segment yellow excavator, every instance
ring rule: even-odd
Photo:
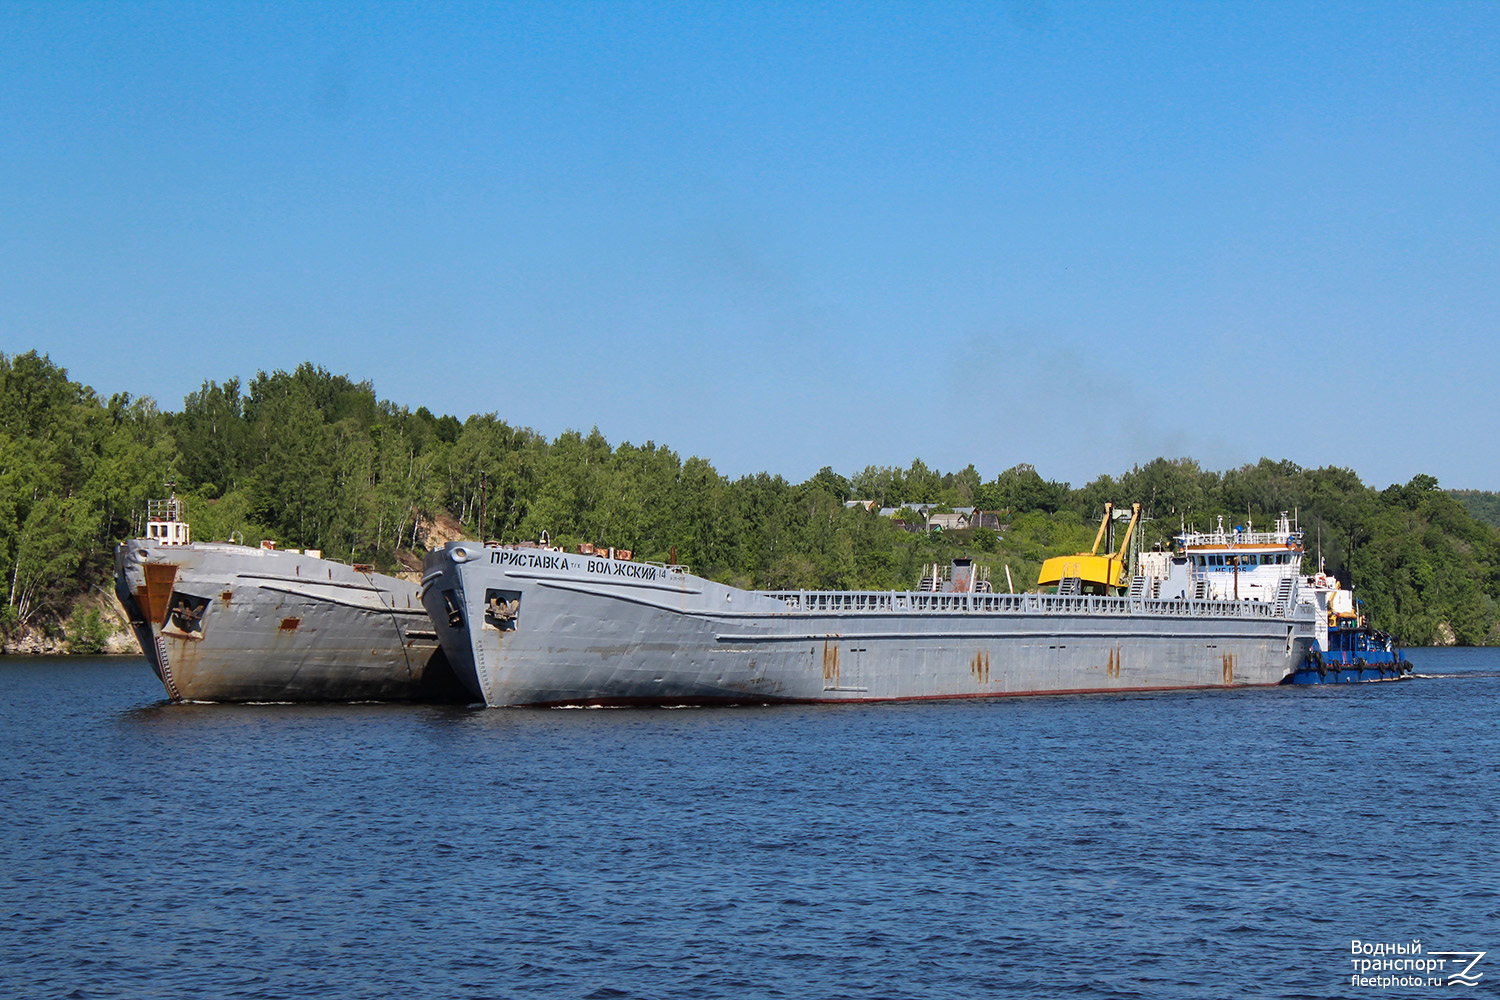
[[[1124,588],[1125,558],[1132,536],[1140,517],[1141,503],[1133,503],[1131,518],[1118,552],[1112,552],[1108,547],[1102,555],[1098,552],[1110,528],[1114,507],[1113,503],[1106,503],[1104,516],[1090,552],[1053,557],[1044,561],[1037,584],[1042,587],[1057,587],[1059,593],[1068,592],[1108,595]],[[1066,581],[1078,580],[1078,589],[1073,590]]]

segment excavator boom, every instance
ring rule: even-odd
[[[1106,502],[1105,507],[1104,516],[1101,522],[1092,547],[1090,551],[1090,555],[1097,555],[1100,547],[1105,537],[1110,521],[1114,506],[1112,502]]]
[[[1132,503],[1132,515],[1118,553],[1115,557],[1123,563],[1126,554],[1128,550],[1132,535],[1138,524],[1142,508],[1141,503]]]
[[[1141,514],[1141,504],[1133,503],[1131,519],[1118,553],[1107,550],[1099,554],[1112,518],[1114,503],[1106,503],[1104,516],[1090,552],[1048,558],[1043,564],[1038,580],[1038,586],[1060,585],[1064,579],[1076,579],[1087,592],[1107,594],[1122,587],[1126,552]]]

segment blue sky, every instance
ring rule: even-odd
[[[151,395],[170,410],[203,382],[311,361],[373,383],[383,398],[461,416],[486,411],[548,434],[597,425],[612,442],[657,440],[733,475],[765,469],[801,480],[826,464],[848,474],[870,464],[976,465],[986,478],[1020,461],[1074,484],[1167,454],[1222,469],[1267,456],[1352,468],[1377,487],[1429,472],[1446,486],[1500,489],[1500,245],[1500,4],[579,4],[186,5],[52,4],[0,6],[0,352],[41,349],[99,391]]]

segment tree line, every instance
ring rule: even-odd
[[[0,358],[0,561],[5,591],[0,628],[59,627],[83,594],[108,590],[114,543],[141,533],[147,500],[164,497],[167,482],[187,499],[194,538],[318,548],[329,557],[411,570],[441,524],[465,536],[512,542],[548,536],[568,548],[585,542],[631,549],[638,559],[685,562],[706,576],[751,588],[909,589],[928,566],[968,554],[998,589],[1028,589],[1046,557],[1089,548],[1105,502],[1144,504],[1143,544],[1166,546],[1183,525],[1252,522],[1268,528],[1281,511],[1293,512],[1307,534],[1307,572],[1317,571],[1317,558],[1359,596],[1376,621],[1407,642],[1500,643],[1500,529],[1479,519],[1428,475],[1378,491],[1344,468],[1309,469],[1269,459],[1220,473],[1186,458],[1161,458],[1074,488],[1022,463],[986,479],[973,467],[942,473],[917,459],[905,468],[871,466],[845,477],[827,467],[800,484],[765,472],[730,479],[701,457],[685,458],[656,442],[610,444],[597,429],[549,438],[486,413],[460,419],[379,399],[372,385],[310,365],[204,384],[174,413],[123,392],[104,398],[36,351]],[[873,510],[845,505],[852,498],[896,508],[922,503],[998,511],[1003,527],[914,534]]]

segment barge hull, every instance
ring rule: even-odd
[[[1191,602],[1045,595],[768,593],[738,590],[668,567],[647,567],[622,576],[615,561],[556,554],[527,564],[498,549],[457,542],[427,557],[421,594],[454,672],[490,706],[885,701],[1257,686],[1281,683],[1305,657],[1313,639],[1310,614],[1278,613],[1262,602]]]
[[[163,546],[141,540],[124,543],[117,552],[115,587],[143,653],[172,701],[276,702],[285,701],[467,701],[468,693],[454,678],[411,583],[309,555],[211,543]]]

